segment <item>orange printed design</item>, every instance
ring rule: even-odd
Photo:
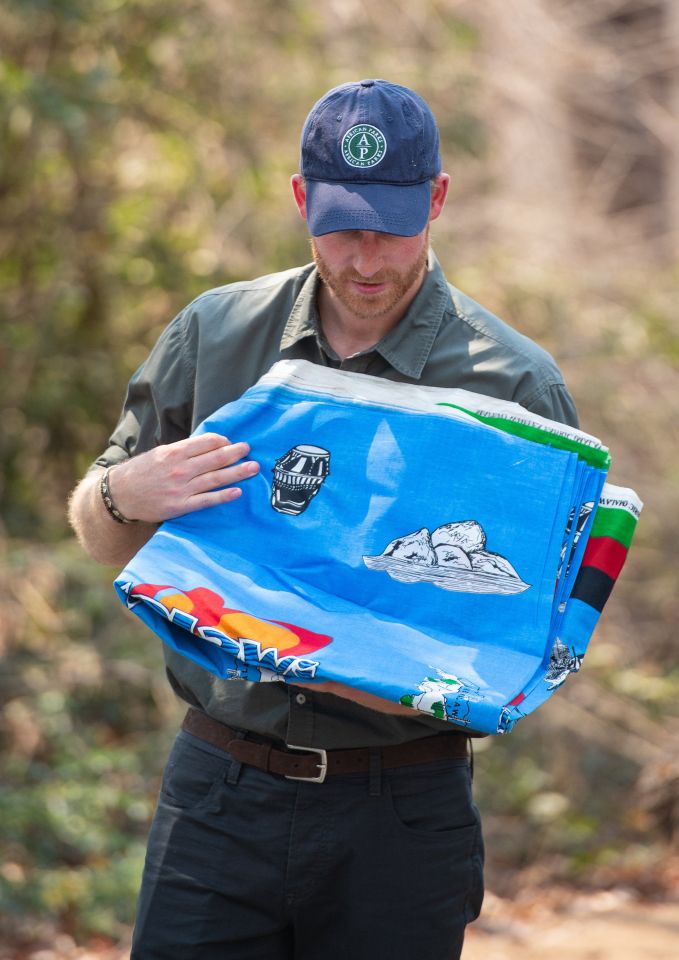
[[[332,642],[333,638],[284,621],[262,619],[245,612],[225,607],[223,598],[209,588],[199,587],[184,592],[167,584],[123,584],[129,608],[144,601],[171,622],[197,636],[225,648],[227,652],[247,666],[258,671],[266,671],[266,676],[252,676],[241,670],[232,675],[248,679],[275,679],[268,674],[273,671],[277,679],[282,675],[309,677],[315,675],[318,663],[307,658],[308,654],[317,651]]]

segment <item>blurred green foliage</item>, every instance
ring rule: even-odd
[[[79,938],[95,932],[118,938],[131,920],[144,852],[145,839],[157,792],[160,758],[164,755],[180,713],[165,685],[160,649],[154,639],[120,616],[110,584],[111,571],[91,565],[73,542],[66,542],[47,555],[34,545],[16,545],[4,553],[4,614],[10,626],[3,637],[2,714],[0,781],[0,844],[4,856],[0,871],[0,940],[34,936],[54,926]]]
[[[37,939],[58,929],[84,940],[96,932],[118,939],[130,923],[162,762],[181,713],[165,681],[159,642],[122,611],[111,587],[114,572],[91,564],[68,537],[64,510],[68,492],[106,443],[130,375],[173,314],[205,288],[287,267],[308,259],[307,238],[289,196],[288,177],[296,169],[299,131],[311,103],[333,84],[364,76],[385,76],[419,89],[440,119],[444,157],[455,170],[473,166],[476,189],[491,190],[480,34],[447,0],[388,6],[304,0],[98,0],[7,0],[0,23],[0,368],[0,561],[0,849],[0,939]],[[674,766],[679,674],[676,670],[679,393],[676,275],[670,267],[609,272],[564,265],[549,270],[495,253],[490,245],[475,264],[462,255],[473,237],[457,232],[455,197],[433,236],[450,279],[554,353],[578,402],[583,426],[611,444],[614,481],[635,485],[646,504],[634,549],[580,676],[507,739],[477,745],[477,795],[485,816],[491,886],[504,893],[532,874],[585,884],[636,883],[650,891],[663,887],[659,867],[679,832],[679,769]]]

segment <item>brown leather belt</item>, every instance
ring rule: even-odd
[[[367,748],[325,750],[319,748],[299,747],[288,744],[277,747],[270,741],[260,742],[239,738],[236,731],[196,709],[190,707],[182,724],[184,730],[220,749],[225,751],[241,763],[291,779],[307,780],[313,782],[323,782],[327,776],[369,772],[371,768],[371,757],[379,753],[380,766],[385,769],[421,764],[441,759],[466,757],[468,753],[466,734],[453,731],[397,745],[383,746],[374,750]]]

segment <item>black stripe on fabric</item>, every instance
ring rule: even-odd
[[[587,566],[580,569],[571,594],[572,597],[586,603],[601,612],[609,597],[616,580],[597,568]]]

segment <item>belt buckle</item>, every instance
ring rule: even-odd
[[[298,746],[290,744],[286,744],[286,748],[291,751],[299,751],[307,753],[314,753],[319,755],[319,761],[317,764],[320,772],[318,776],[313,777],[309,777],[285,775],[286,779],[291,780],[318,783],[324,783],[328,768],[327,751],[321,748],[314,748],[303,746]]]

